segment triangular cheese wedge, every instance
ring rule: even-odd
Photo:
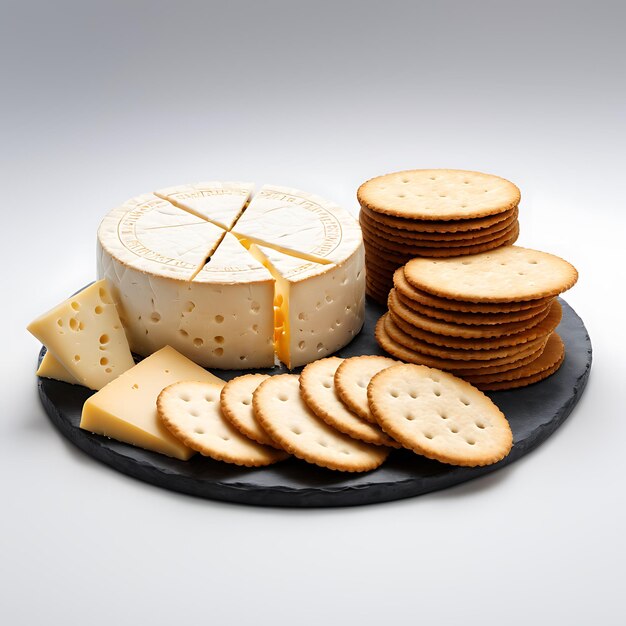
[[[211,181],[166,188],[156,191],[155,195],[170,202],[179,208],[201,218],[209,221],[229,231],[241,214],[248,202],[253,190],[253,184],[241,182],[227,182]]]
[[[70,374],[54,356],[50,351],[47,351],[42,360],[36,373],[37,376],[56,380],[76,385],[80,384],[75,377]]]
[[[249,252],[269,269],[276,281],[274,305],[275,317],[275,348],[278,358],[291,369],[331,354],[346,344],[346,335],[352,337],[360,331],[363,322],[362,279],[357,265],[351,264],[347,267],[330,264],[320,264],[294,257],[274,249],[252,244]],[[322,330],[324,339],[320,339],[319,335]]]
[[[101,279],[60,304],[35,320],[28,326],[28,330],[52,352],[58,362],[81,384],[91,389],[98,390],[134,365],[128,342],[106,281]]]
[[[269,246],[281,252],[319,263],[336,263],[341,262],[361,245],[361,236],[354,217],[341,208],[317,196],[289,188],[265,185],[253,198],[246,210],[234,226],[233,231],[239,238],[258,245]]]
[[[173,436],[159,421],[156,406],[157,398],[162,389],[176,382],[189,381],[209,382],[223,386],[224,382],[177,352],[171,347],[167,346],[148,357],[93,395],[84,403],[80,426],[82,429],[140,447],[183,460],[188,459],[195,453]]]

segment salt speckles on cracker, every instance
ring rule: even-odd
[[[332,428],[312,412],[301,397],[298,375],[284,374],[271,377],[260,385],[254,393],[253,404],[255,415],[265,430],[286,450],[300,459],[329,469],[352,472],[360,472],[372,470],[381,465],[388,455],[388,449],[381,446],[370,445],[356,440]]]
[[[287,454],[270,447],[261,445],[245,437],[223,417],[220,407],[220,395],[222,387],[216,384],[197,382],[180,382],[169,386],[162,390],[157,399],[157,409],[159,420],[172,434],[189,447],[216,460],[249,467],[269,465],[286,458]]]
[[[418,365],[403,364],[390,367],[373,377],[368,387],[368,399],[373,413],[382,428],[406,447],[421,455],[446,463],[465,466],[482,466],[497,462],[508,454],[512,446],[512,433],[506,418],[494,403],[480,391],[468,383],[446,372]]]

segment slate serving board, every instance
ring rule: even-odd
[[[83,431],[78,428],[83,403],[93,392],[85,388],[47,379],[38,379],[39,391],[42,402],[50,418],[63,435],[89,455],[121,472],[160,487],[205,498],[265,506],[320,507],[357,505],[394,500],[423,494],[467,481],[512,463],[544,441],[563,423],[582,395],[590,372],[592,353],[590,339],[582,321],[571,307],[562,300],[563,318],[558,330],[566,346],[566,358],[558,372],[545,380],[525,388],[488,394],[509,419],[514,437],[514,445],[510,454],[497,464],[481,468],[454,467],[426,459],[404,450],[393,451],[382,467],[364,474],[350,474],[331,471],[293,459],[265,468],[247,469],[211,460],[198,454],[185,462],[154,453]],[[368,300],[364,330],[349,345],[336,354],[343,357],[365,354],[384,354],[374,340],[374,325],[385,309]],[[228,379],[245,372],[231,371],[214,371],[218,376]],[[265,372],[272,374],[283,373],[286,369],[277,367]],[[40,361],[45,353],[44,347],[39,356]]]

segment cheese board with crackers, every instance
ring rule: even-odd
[[[295,189],[266,184],[255,194],[251,183],[214,181],[166,188],[133,198],[106,215],[98,231],[97,280],[32,322],[27,329],[43,343],[37,372],[41,401],[59,432],[91,456],[120,471],[157,486],[202,497],[252,504],[282,506],[342,506],[386,501],[417,495],[463,482],[513,462],[545,440],[570,413],[583,392],[591,366],[591,343],[582,321],[559,295],[574,285],[579,275],[570,263],[551,254],[517,246],[520,192],[513,183],[487,174],[457,170],[413,170],[371,179],[359,188],[360,223],[335,203]]]

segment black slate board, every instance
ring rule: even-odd
[[[40,397],[49,417],[65,437],[91,456],[121,472],[164,488],[206,498],[257,505],[305,507],[347,506],[395,500],[438,490],[473,479],[513,462],[547,439],[566,419],[581,396],[590,372],[592,353],[590,339],[582,321],[570,306],[562,300],[563,318],[558,330],[566,346],[566,358],[558,372],[545,380],[525,388],[488,394],[509,419],[514,437],[514,445],[510,455],[497,464],[481,468],[454,467],[426,459],[404,450],[393,451],[382,467],[364,474],[346,474],[328,470],[293,459],[266,468],[248,469],[222,463],[197,455],[187,462],[170,458],[80,430],[78,426],[84,401],[93,393],[85,388],[47,379],[39,379]],[[374,325],[385,309],[368,301],[364,330],[338,356],[346,357],[363,354],[384,354],[373,339]],[[244,372],[214,371],[218,376],[229,379]],[[284,373],[284,367],[264,371],[272,374]],[[39,358],[46,352],[42,349]]]

